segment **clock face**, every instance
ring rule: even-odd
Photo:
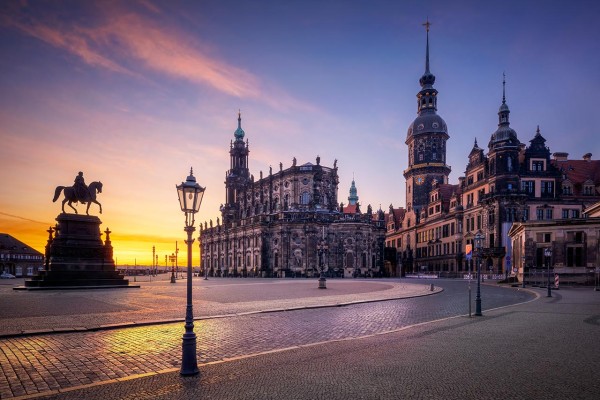
[[[424,180],[423,177],[419,176],[417,177],[416,178],[416,183],[419,185],[423,184]]]

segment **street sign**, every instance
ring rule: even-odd
[[[472,258],[472,244],[466,244],[465,252],[465,256],[466,260],[471,260]]]
[[[552,256],[552,252],[551,248],[545,248],[544,251],[544,256],[546,257],[550,257]]]

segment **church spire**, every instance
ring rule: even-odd
[[[428,20],[428,17],[426,23],[425,23],[422,25],[426,27],[426,60],[425,73],[429,73],[430,72],[429,67],[429,28],[431,24]]]
[[[243,140],[245,133],[242,128],[241,125],[241,110],[238,110],[238,127],[234,133],[236,140]]]
[[[502,125],[508,125],[509,123],[509,117],[510,111],[508,106],[506,103],[506,84],[505,73],[503,73],[503,80],[502,85],[503,83],[502,102],[498,113],[499,117],[499,126]]]
[[[419,80],[421,89],[417,96],[418,100],[418,112],[420,116],[424,112],[435,112],[437,109],[437,90],[432,87],[435,82],[435,76],[430,71],[429,33],[431,24],[427,18],[427,21],[422,24],[426,29],[426,48],[425,67],[425,71]]]
[[[430,71],[429,43],[429,31],[431,24],[427,19],[426,23],[421,24],[426,27],[426,52],[425,67],[425,71],[419,81],[422,88],[425,89],[432,89],[432,86],[435,82],[435,77]]]
[[[358,195],[357,194],[357,190],[355,185],[354,176],[353,178],[349,192],[349,198],[348,196],[349,205],[356,205],[359,199]]]

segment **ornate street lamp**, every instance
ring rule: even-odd
[[[172,253],[169,257],[170,262],[171,260],[172,265],[171,274],[170,283],[176,283],[175,268],[175,253]]]
[[[546,259],[547,269],[547,297],[552,297],[551,290],[550,269],[550,262],[552,255],[552,248],[548,247],[544,249],[544,255]]]
[[[192,244],[194,241],[192,234],[195,230],[194,224],[195,220],[195,214],[199,211],[205,189],[196,182],[192,169],[190,169],[190,174],[185,181],[176,186],[178,194],[181,209],[185,214],[186,218],[184,231],[188,234],[186,242],[187,246],[187,299],[185,323],[185,332],[182,338],[182,361],[180,375],[194,375],[199,373],[196,354],[196,336],[193,330],[192,281]]]
[[[476,253],[477,263],[477,284],[476,303],[476,307],[475,316],[482,316],[481,305],[480,279],[480,271],[482,255],[483,246],[483,242],[484,236],[479,232],[474,236],[474,241]]]

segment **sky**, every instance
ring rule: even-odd
[[[249,167],[254,177],[274,166],[290,167],[294,156],[300,165],[321,158],[321,165],[331,166],[337,158],[339,177],[338,201],[347,203],[348,191],[354,177],[361,205],[371,204],[373,209],[405,206],[403,170],[407,168],[406,131],[417,114],[418,80],[424,71],[426,34],[423,22],[430,20],[430,67],[438,93],[438,113],[448,125],[447,162],[452,168],[450,184],[463,174],[475,137],[483,148],[497,127],[503,77],[506,73],[506,99],[511,111],[510,120],[521,141],[529,144],[538,125],[551,151],[568,152],[571,159],[579,159],[588,152],[599,158],[598,122],[593,115],[600,87],[600,3],[593,1],[535,1],[338,1],[332,0],[240,1],[227,0],[33,1],[3,1],[0,5],[0,232],[7,233],[43,252],[48,230],[61,210],[60,201],[51,202],[56,186],[71,186],[78,171],[83,171],[87,184],[101,180],[103,215],[94,204],[89,213],[100,216],[103,230],[109,227],[117,263],[151,265],[153,245],[161,265],[178,243],[180,263],[185,259],[185,219],[178,202],[175,186],[185,180],[191,168],[206,192],[196,223],[217,219],[225,196],[224,182],[239,109],[250,148]],[[193,246],[194,265],[198,265],[198,239]]]

